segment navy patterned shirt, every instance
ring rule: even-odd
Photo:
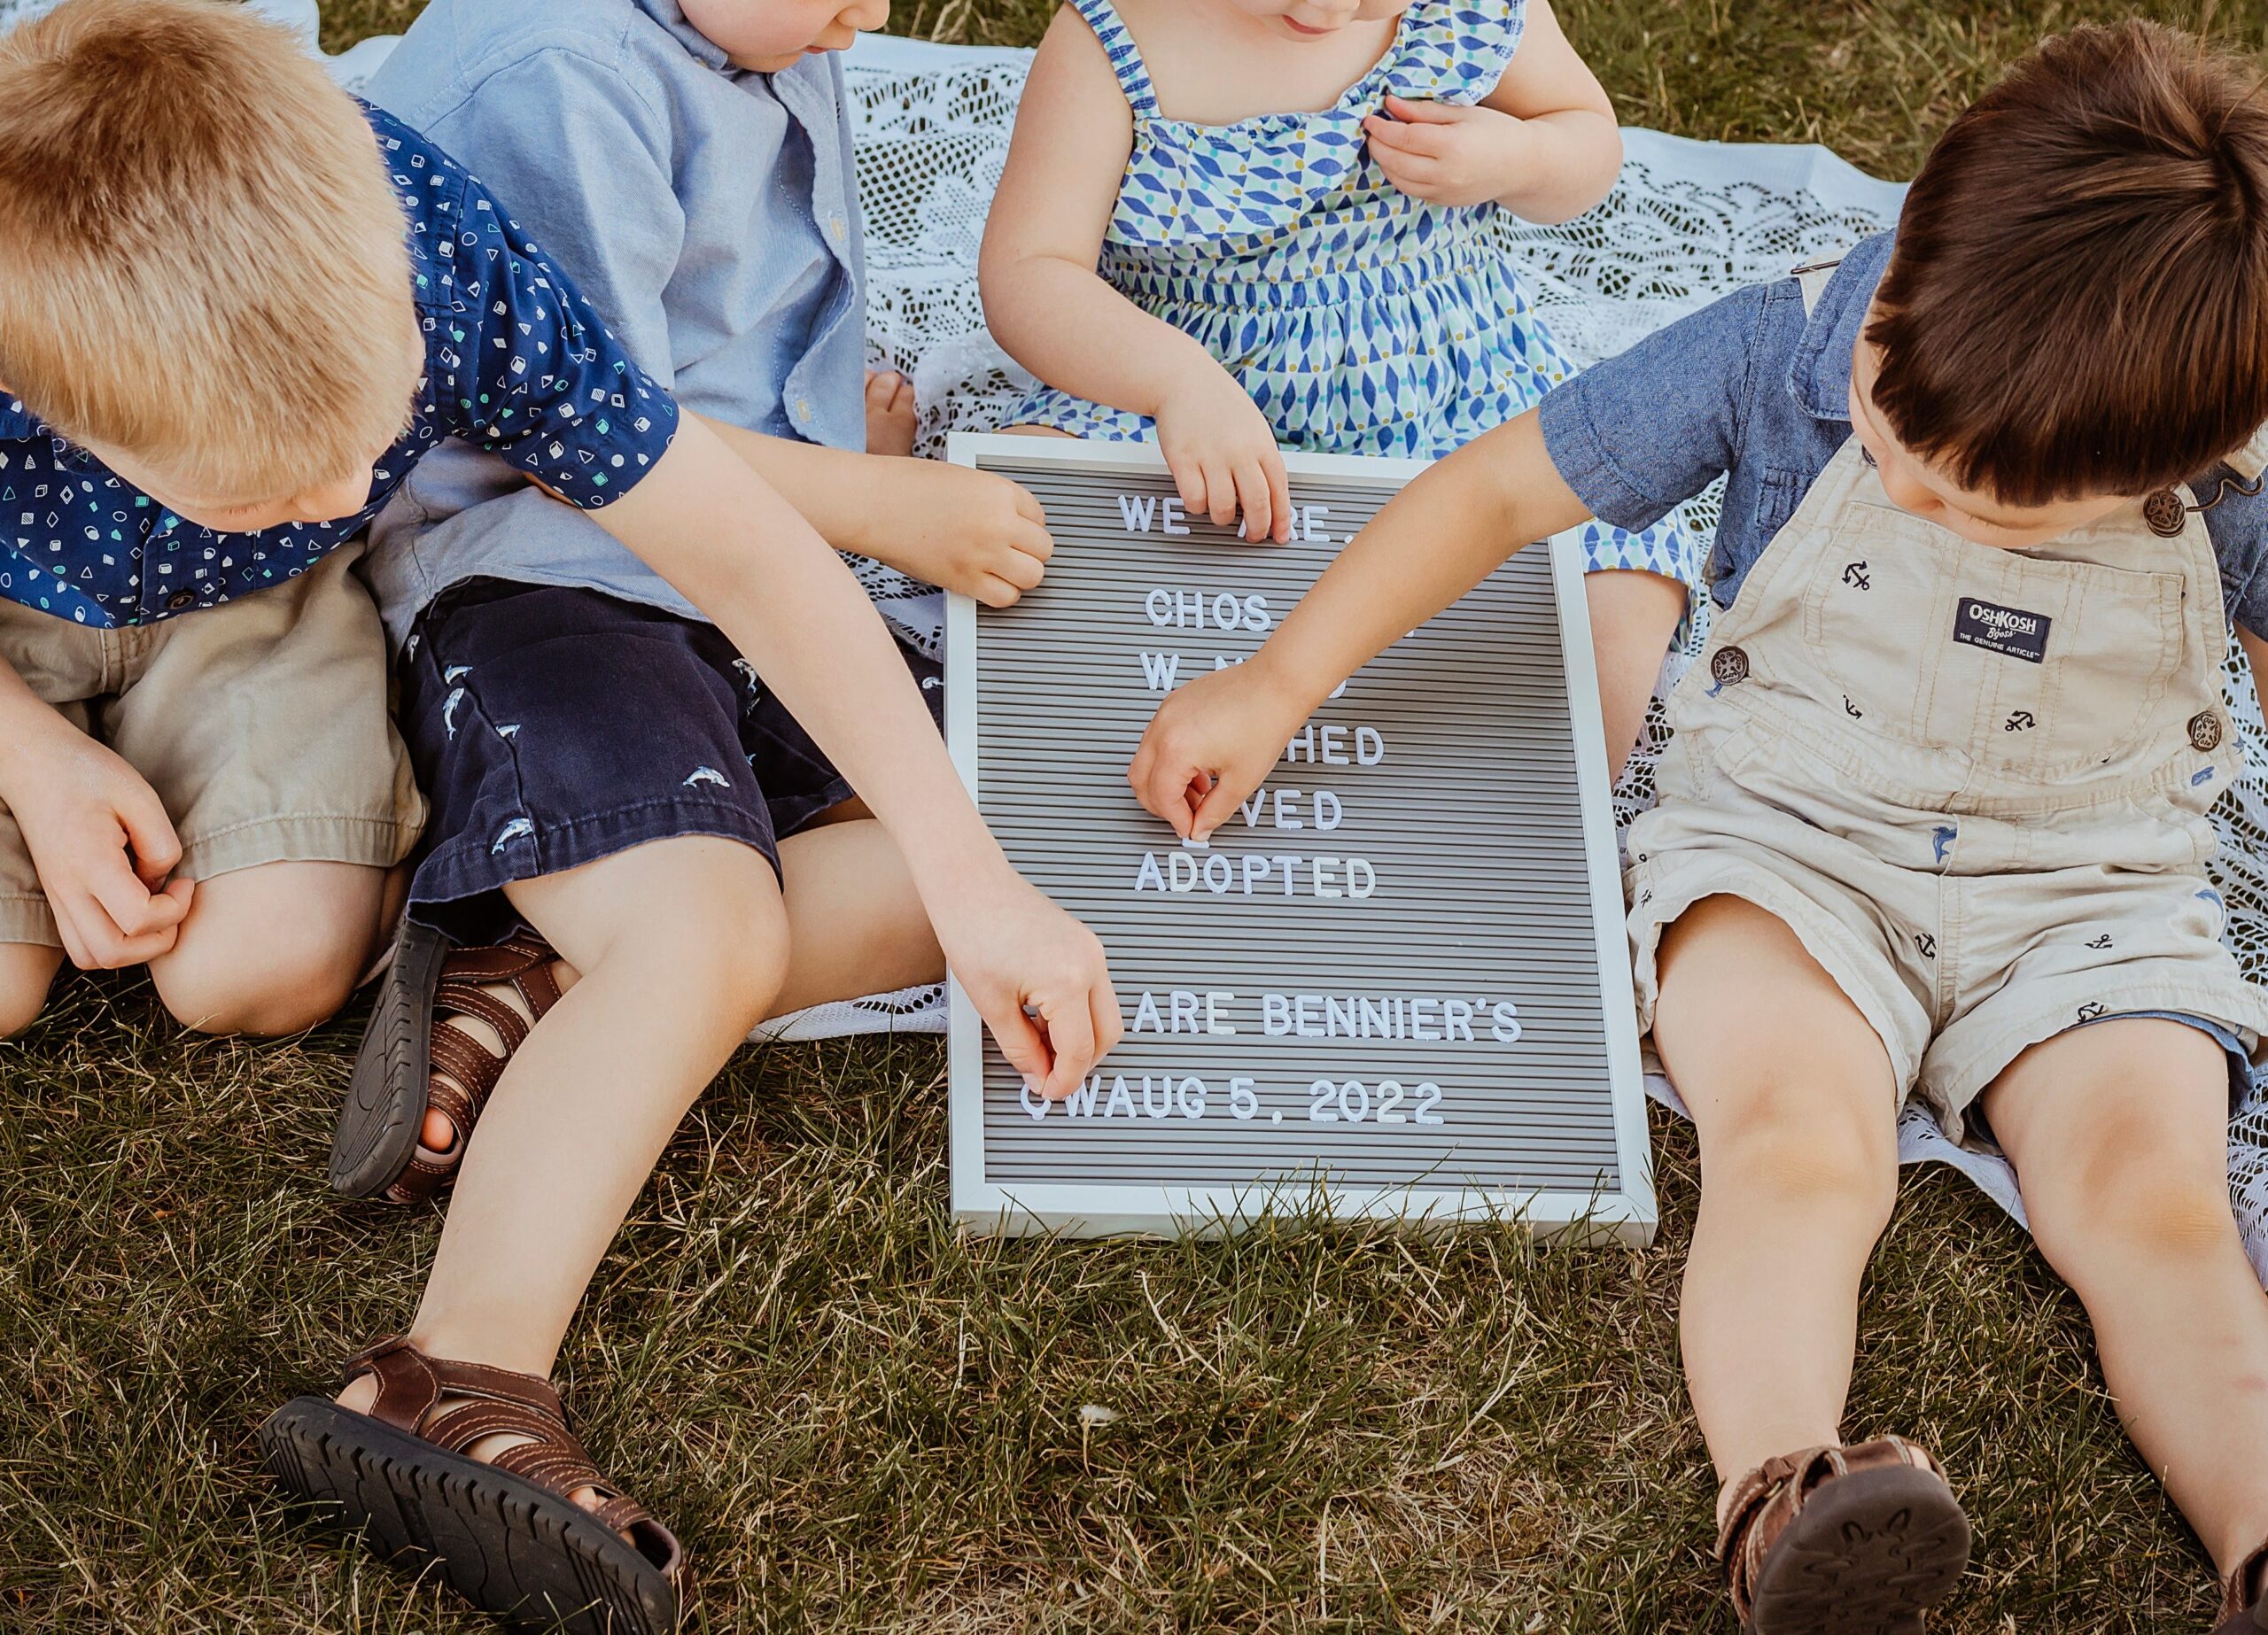
[[[639,369],[566,276],[536,249],[482,185],[408,127],[377,109],[364,109],[405,212],[427,363],[408,430],[377,463],[364,508],[334,522],[221,534],[174,515],[53,432],[19,402],[0,398],[0,597],[93,627],[140,624],[221,603],[296,577],[361,530],[428,450],[457,438],[494,453],[579,509],[596,509],[631,489],[668,447],[679,422],[674,399]]]

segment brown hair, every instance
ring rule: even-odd
[[[216,496],[271,500],[344,475],[403,430],[419,376],[406,222],[367,120],[291,33],[237,5],[201,0],[74,0],[0,37],[0,382],[61,434],[126,452]]]
[[[2137,496],[2205,472],[2268,423],[2268,100],[2253,69],[2165,27],[2137,21],[2076,29],[2044,42],[1950,126],[1912,187],[1865,337],[1881,352],[1872,401],[1900,443],[1967,488],[2020,507],[2101,495]]]

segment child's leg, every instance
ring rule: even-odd
[[[912,382],[897,372],[867,370],[865,398],[867,434],[866,452],[871,454],[905,457],[913,453],[918,430],[918,407]]]
[[[2130,1434],[2225,1573],[2268,1536],[2268,1303],[2241,1248],[2227,1190],[2228,1057],[2210,1036],[2180,1023],[2136,1018],[2106,1022],[2037,1045],[2008,1068],[1984,1101],[1993,1133],[2018,1170],[2030,1220],[2041,1251],[2085,1303],[2095,1328],[2104,1373]]]
[[[0,1039],[10,1038],[29,1028],[44,1009],[47,996],[64,957],[62,949],[32,943],[0,943]]]
[[[240,870],[199,880],[174,949],[150,963],[151,976],[167,1009],[186,1027],[214,1034],[290,1034],[321,1024],[342,1007],[374,957],[384,929],[389,872],[381,868],[339,863],[279,862]]]
[[[1746,902],[1720,896],[1699,902],[1664,934],[1653,1036],[1658,1051],[1695,1120],[1700,1138],[1704,1189],[1685,1275],[1682,1321],[1684,1362],[1696,1412],[1720,1478],[1731,1480],[1775,1456],[1837,1441],[1853,1361],[1860,1278],[1896,1199],[1896,1089],[1888,1055],[1876,1034],[1783,922]]]
[[[788,916],[769,863],[755,848],[712,837],[685,836],[641,846],[566,872],[509,887],[513,907],[582,975],[510,1058],[470,1143],[412,1337],[431,1355],[546,1375],[589,1278],[682,1116],[781,992],[788,961]]]
[[[1586,574],[1585,581],[1611,777],[1617,781],[1641,735],[1670,644],[1689,607],[1688,589],[1669,577],[1643,570],[1609,570]]]

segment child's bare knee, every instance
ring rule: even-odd
[[[2109,1132],[2087,1158],[2061,1175],[2025,1177],[2023,1191],[2029,1218],[2043,1251],[2056,1264],[2118,1259],[2188,1261],[2236,1241],[2236,1223],[2225,1173],[2220,1165],[2202,1162],[2140,1132]]]
[[[1805,1110],[1803,1087],[1788,1087],[1784,1091],[1761,1093],[1740,1114],[1715,1121],[1705,1133],[1703,1158],[1705,1185],[1730,1191],[1754,1202],[1795,1209],[1808,1216],[1837,1215],[1880,1229],[1895,1205],[1897,1184],[1896,1140],[1886,1118],[1880,1131],[1863,1126],[1860,1119]],[[1808,1099],[1819,1099],[1815,1085]]]
[[[277,1037],[303,1032],[329,1019],[346,1003],[359,977],[364,949],[348,946],[317,923],[298,927],[275,926],[260,938],[207,938],[185,942],[151,967],[153,981],[168,1012],[184,1027],[201,1033]]]
[[[43,1011],[50,987],[61,962],[60,951],[30,944],[0,944],[0,1039],[11,1038],[28,1029]]]

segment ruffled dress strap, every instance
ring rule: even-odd
[[[1516,54],[1524,35],[1526,0],[1418,0],[1403,15],[1395,43],[1357,91],[1367,89],[1369,101],[1390,93],[1412,101],[1426,100],[1468,105],[1482,100],[1495,89]]]
[[[1089,26],[1105,50],[1130,109],[1138,120],[1157,117],[1160,107],[1149,74],[1134,38],[1119,16],[1112,0],[1068,0],[1071,6]]]

